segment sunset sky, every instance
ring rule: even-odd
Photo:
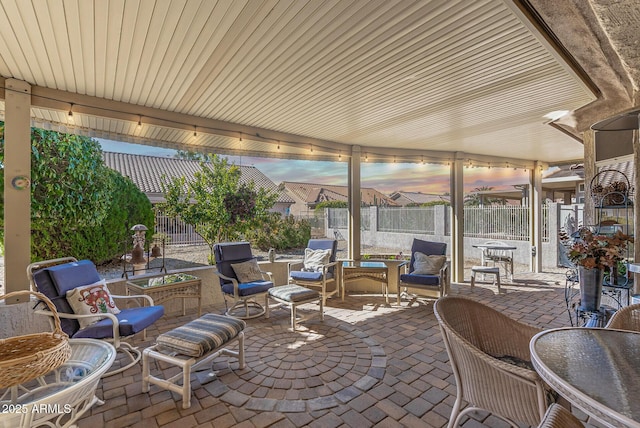
[[[366,163],[362,162],[362,187],[372,187],[387,195],[398,190],[441,194],[449,191],[449,167],[429,164],[381,163]],[[231,163],[255,166],[276,184],[285,181],[338,185],[347,185],[347,162],[332,162],[277,159],[273,158],[241,157],[228,156]],[[527,174],[523,169],[516,170],[509,168],[465,168],[464,172],[465,188],[467,192],[479,187],[487,186],[496,189],[511,189],[514,184],[523,184],[527,182]],[[104,151],[171,157],[176,153],[174,150],[98,139]]]

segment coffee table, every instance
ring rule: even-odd
[[[185,299],[190,298],[198,299],[198,317],[201,317],[202,297],[201,279],[195,276],[183,273],[176,273],[172,274],[166,274],[158,277],[130,280],[126,282],[127,295],[148,295],[153,299],[155,304],[161,304],[166,301],[179,298],[182,299],[182,316],[186,315],[186,310]]]

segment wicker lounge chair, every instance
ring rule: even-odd
[[[640,332],[640,304],[633,304],[620,309],[614,314],[606,326],[606,328],[634,331]]]
[[[457,426],[461,418],[466,412],[477,409],[484,409],[515,426],[516,422],[534,426],[538,425],[543,417],[550,401],[548,388],[531,365],[529,346],[530,339],[541,330],[514,320],[494,309],[472,300],[453,296],[446,296],[437,300],[434,306],[434,313],[439,323],[456,382],[457,396],[450,418],[449,427]],[[469,406],[461,412],[462,401],[468,402]]]
[[[547,411],[542,422],[538,426],[538,428],[583,428],[584,426],[570,411],[558,404],[552,404]]]

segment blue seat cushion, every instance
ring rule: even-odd
[[[207,354],[222,346],[242,332],[246,326],[245,322],[237,318],[214,314],[206,314],[201,317],[182,326],[162,334],[157,338],[156,343],[160,352],[180,354],[197,358]]]
[[[120,336],[126,337],[137,333],[148,327],[164,315],[164,306],[154,306],[140,307],[121,309],[120,313],[115,315],[118,319]],[[101,319],[101,320],[74,334],[72,338],[90,338],[101,339],[113,337],[113,326],[110,319]]]
[[[248,296],[252,295],[266,292],[275,285],[270,281],[253,281],[255,282],[243,283],[238,283],[238,293],[240,297]],[[232,283],[228,283],[223,285],[222,286],[222,291],[226,294],[234,295],[234,288]]]
[[[320,299],[320,293],[317,291],[293,284],[290,284],[271,288],[268,295],[286,302],[295,302],[316,299]]]
[[[316,281],[320,282],[323,278],[322,272],[306,271],[290,271],[290,277],[295,280],[308,281]],[[326,275],[327,280],[333,278],[333,274],[331,272],[327,272],[327,277]]]
[[[401,274],[400,277],[400,282],[408,284],[414,284],[418,286],[438,286],[440,283],[440,278],[438,275],[418,274]]]

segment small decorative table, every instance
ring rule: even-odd
[[[383,292],[386,304],[389,305],[389,265],[395,266],[398,270],[407,262],[402,260],[386,260],[382,261],[360,260],[355,261],[342,261],[342,290],[344,296],[345,288],[345,284],[349,282],[361,279],[368,279],[380,282],[383,287]]]
[[[195,276],[183,273],[178,273],[174,274],[168,274],[158,277],[133,280],[126,281],[127,295],[148,295],[153,299],[155,304],[161,304],[166,301],[178,298],[182,298],[182,316],[186,315],[185,298],[191,298],[198,299],[198,317],[201,317],[202,298],[201,279]]]

